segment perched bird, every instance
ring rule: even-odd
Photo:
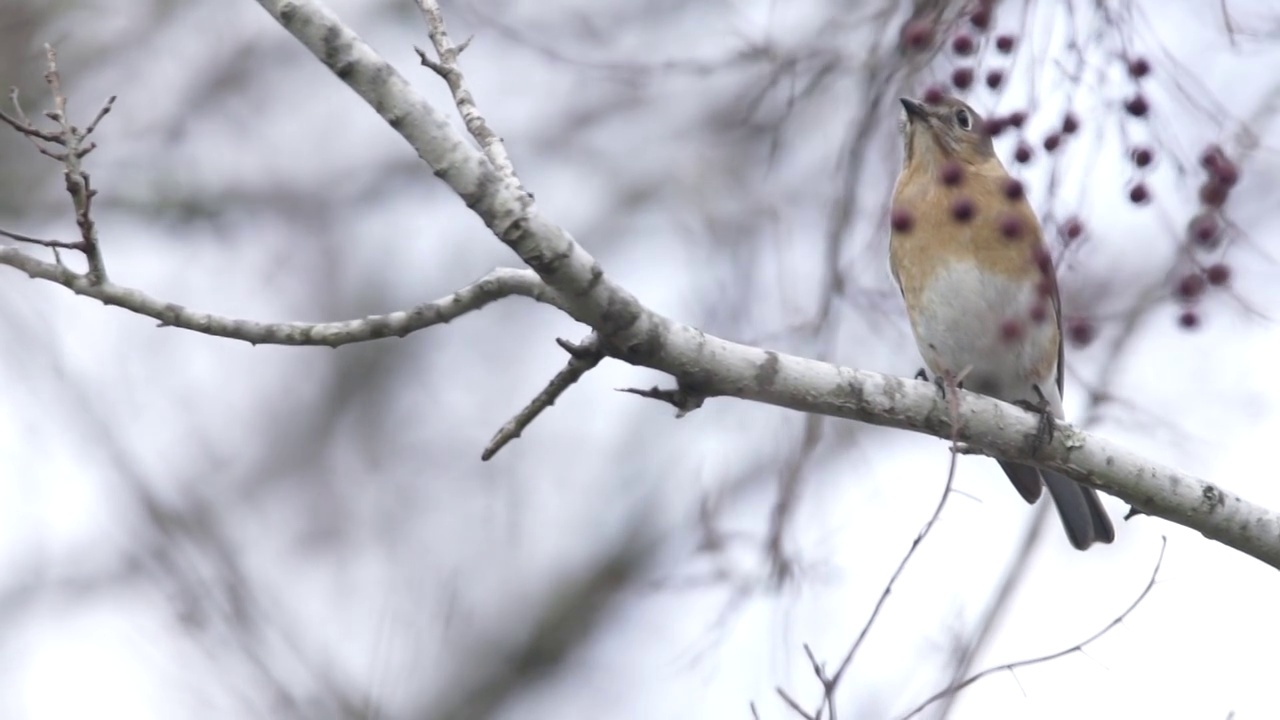
[[[929,103],[902,98],[905,160],[894,191],[889,262],[905,303],[918,347],[930,372],[973,391],[1063,418],[1063,351],[1060,301],[1053,266],[1038,222],[1018,181],[1010,177],[996,154],[986,122],[972,108],[957,98],[945,97]],[[1023,464],[1000,461],[1003,470],[1026,501],[1033,504],[1047,485],[1071,544],[1082,551],[1095,542],[1110,543],[1115,532],[1095,490],[1063,476]]]

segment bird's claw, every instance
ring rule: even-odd
[[[1053,440],[1055,433],[1055,419],[1051,412],[1048,400],[1038,386],[1033,386],[1039,401],[1017,401],[1016,405],[1039,416],[1039,422],[1036,431],[1031,439],[1033,455],[1048,446]]]

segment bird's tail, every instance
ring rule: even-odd
[[[1095,489],[1081,484],[1059,474],[1022,464],[1001,462],[1003,468],[1015,486],[1028,502],[1035,502],[1039,495],[1040,478],[1048,489],[1070,542],[1075,549],[1084,550],[1094,543],[1111,543],[1115,536],[1114,528]]]

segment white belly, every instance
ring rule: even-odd
[[[1049,298],[1040,298],[1035,282],[1011,280],[991,275],[980,276],[974,264],[953,263],[930,278],[922,298],[922,306],[911,316],[913,329],[923,358],[932,372],[956,374],[968,369],[963,382],[966,388],[1006,400],[1026,399],[1031,384],[1052,383],[1057,368],[1052,367],[1040,378],[1046,352],[1052,345],[1056,331],[1056,320]],[[1044,319],[1038,323],[1031,317],[1036,303],[1044,303]]]

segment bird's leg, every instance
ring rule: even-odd
[[[1039,415],[1039,422],[1036,433],[1032,437],[1032,453],[1035,454],[1052,442],[1055,431],[1055,419],[1050,410],[1050,405],[1042,390],[1036,385],[1032,385],[1039,400],[1034,402],[1030,401],[1019,401],[1015,404],[1024,409]]]
[[[963,389],[962,376],[960,376],[952,382],[950,374],[940,373],[932,376],[932,381],[938,391],[940,398],[946,400],[948,396],[947,392],[948,386],[952,386],[958,389]],[[920,367],[915,374],[914,379],[922,381],[929,381],[930,379],[926,369]]]

